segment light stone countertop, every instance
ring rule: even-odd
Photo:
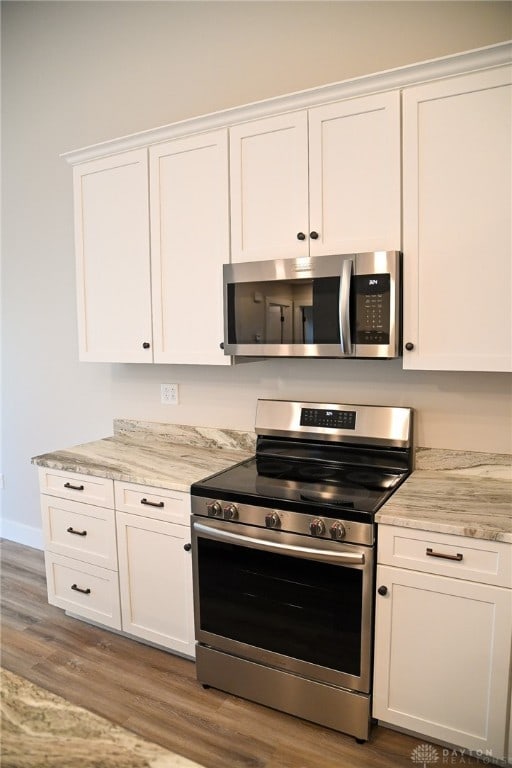
[[[114,422],[114,435],[106,438],[65,449],[50,452],[32,458],[32,463],[38,466],[185,492],[189,492],[191,484],[252,456],[254,452],[254,440],[250,434],[242,432],[197,428],[178,425],[154,425],[150,423],[119,420]]]
[[[191,484],[254,455],[255,439],[254,433],[119,419],[114,421],[114,435],[104,439],[36,456],[31,460],[35,465],[179,491],[189,492]],[[377,514],[375,520],[379,523],[512,543],[512,457],[507,454],[485,454],[474,452],[419,448],[416,452],[416,469]]]
[[[415,458],[415,470],[376,515],[376,522],[383,524],[512,543],[512,457],[508,454],[498,454],[423,448],[417,448]]]
[[[3,668],[1,674],[2,749],[2,765],[20,768],[53,768],[57,766],[97,766],[125,768],[202,768],[199,764],[144,739],[133,733],[22,678]]]
[[[494,540],[512,543],[512,485],[511,481],[473,475],[455,474],[449,471],[421,470],[412,473],[376,515],[376,521],[380,524],[394,525],[428,531],[433,531],[490,540]]]

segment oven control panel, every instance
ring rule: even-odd
[[[239,525],[250,525],[273,530],[277,533],[293,533],[333,542],[361,544],[372,546],[375,542],[375,526],[371,523],[365,523],[336,519],[279,509],[233,502],[218,499],[199,497],[192,495],[192,514],[199,517],[208,517],[223,521],[228,525],[233,525],[233,531]]]
[[[349,429],[354,430],[356,425],[356,411],[326,409],[310,408],[306,407],[301,409],[300,426],[340,429]]]

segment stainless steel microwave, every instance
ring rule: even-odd
[[[401,254],[397,251],[379,251],[365,253],[285,259],[231,264],[224,265],[224,351],[226,355],[262,357],[389,358],[399,357],[401,348],[400,329],[401,307]]]

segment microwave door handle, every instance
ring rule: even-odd
[[[353,354],[351,339],[350,314],[350,294],[352,271],[352,259],[343,259],[340,281],[339,294],[339,318],[340,340],[341,351],[348,356]]]

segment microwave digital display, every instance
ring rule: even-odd
[[[355,302],[355,310],[353,318],[353,341],[358,344],[389,344],[390,316],[390,299],[391,283],[389,274],[375,274],[371,275],[357,275],[352,278],[353,282]]]

